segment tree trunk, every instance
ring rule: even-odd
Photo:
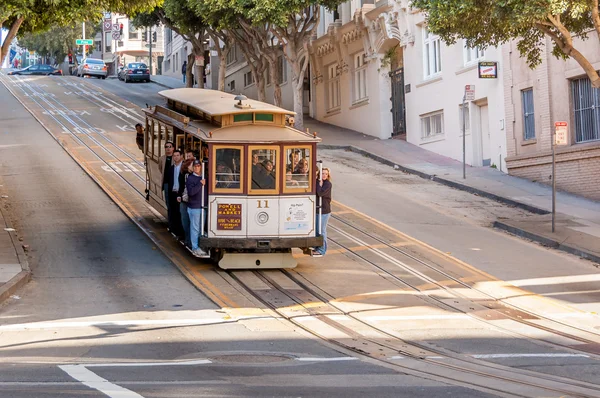
[[[290,41],[291,42],[286,43],[286,50],[287,52],[286,57],[291,66],[292,72],[293,107],[296,114],[294,120],[295,121],[294,126],[296,129],[303,130],[303,94],[304,84],[303,86],[304,77],[308,64],[308,53],[304,54],[300,54],[300,50],[296,47],[294,43]]]
[[[227,55],[224,51],[220,51],[219,60],[219,69],[218,74],[219,72],[218,83],[218,90],[221,91],[225,91],[225,85],[226,69]]]
[[[0,50],[0,65],[2,65],[7,54],[9,50],[11,44],[24,20],[24,17],[20,17],[12,24],[10,28],[7,36]]]
[[[187,55],[186,74],[186,87],[188,88],[192,88],[194,84],[192,77],[195,60],[195,57],[193,53]]]
[[[195,62],[194,65],[195,66],[194,70],[194,74],[196,79],[198,83],[198,88],[203,89],[204,87],[204,67],[203,63],[201,66],[198,62]],[[194,45],[193,48],[193,54],[194,56],[203,58],[204,56],[204,49],[205,48]],[[189,61],[188,64],[189,66]]]
[[[282,99],[281,88],[279,82],[281,77],[278,69],[277,60],[273,61],[273,60],[269,58],[269,69],[271,83],[274,88],[273,97],[274,105],[278,107],[282,107]]]

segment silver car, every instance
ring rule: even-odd
[[[108,75],[108,68],[103,60],[90,58],[86,58],[77,68],[77,77],[91,76],[95,76],[99,78],[105,79]]]

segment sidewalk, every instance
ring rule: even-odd
[[[323,142],[318,147],[336,149],[348,149],[408,173],[417,175],[457,189],[469,192],[530,211],[533,215],[520,219],[502,219],[495,222],[494,227],[591,260],[600,264],[600,202],[587,199],[564,192],[557,192],[557,209],[556,232],[551,232],[552,191],[550,186],[511,176],[490,167],[467,167],[467,178],[463,179],[462,163],[426,150],[402,140],[392,139],[382,140],[351,130],[321,122],[305,116],[304,127],[316,132]],[[154,76],[153,81],[168,88],[184,87],[183,81],[167,76]]]
[[[29,281],[30,275],[29,266],[25,254],[16,234],[6,216],[9,198],[5,197],[0,185],[0,269],[0,304]]]
[[[178,88],[184,88],[187,86],[183,83],[182,78],[176,78],[171,76],[157,75],[152,75],[151,80],[152,82],[167,89]]]

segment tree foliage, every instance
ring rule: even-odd
[[[146,12],[138,13],[129,13],[128,15],[132,16],[134,25],[138,27],[147,27],[162,24],[175,32],[191,43],[192,47],[192,54],[188,55],[188,59],[186,72],[187,78],[187,86],[192,88],[193,84],[191,77],[193,68],[196,66],[196,74],[199,83],[197,87],[202,88],[203,84],[202,71],[201,66],[195,64],[195,56],[203,56],[205,47],[204,42],[206,23],[200,14],[195,13],[195,8],[186,0],[165,0],[162,4]]]
[[[77,21],[85,20],[99,22],[103,11],[108,10],[119,13],[131,13],[142,12],[161,4],[163,0],[0,0],[0,27],[7,27],[9,31],[7,38],[3,44],[0,56],[0,65],[4,59],[11,41],[19,33],[35,33],[47,30],[52,26],[68,26]]]
[[[468,45],[472,47],[496,46],[514,39],[518,41],[517,46],[521,54],[527,61],[529,66],[533,68],[541,63],[545,37],[549,37],[554,43],[553,54],[560,58],[573,57],[586,72],[595,87],[600,87],[600,77],[589,61],[576,47],[574,38],[588,39],[590,35],[600,41],[600,21],[598,0],[413,0],[413,6],[425,12],[429,29],[440,36],[446,42],[453,45],[459,37],[465,39]]]
[[[55,58],[58,63],[62,62],[69,52],[75,54],[77,47],[75,41],[82,36],[82,28],[81,23],[77,22],[69,26],[60,26],[54,25],[47,31],[35,33],[26,33],[19,37],[19,42],[21,46],[36,52],[41,55]],[[94,25],[90,23],[86,23],[86,38],[94,37],[100,27],[99,25]],[[89,52],[93,51],[93,46],[90,46]]]

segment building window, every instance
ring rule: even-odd
[[[254,77],[252,71],[247,71],[249,72],[244,73],[244,87],[247,87],[253,84],[254,84]]]
[[[589,79],[589,78],[576,79],[571,82],[572,90],[575,126],[575,139],[577,143],[598,140],[600,139],[600,89],[593,88]]]
[[[237,60],[237,56],[236,45],[233,45],[230,50],[227,54],[226,61],[226,65],[229,65],[235,63]]]
[[[277,62],[277,66],[278,70],[279,80],[278,84],[283,84],[287,82],[287,61],[284,56],[283,57],[282,55],[278,57]]]
[[[129,33],[128,31],[129,39],[132,40],[136,39],[135,40],[139,39],[139,33],[137,28],[135,28],[135,27],[131,21],[128,22],[129,28]]]
[[[463,48],[464,64],[467,65],[471,65],[484,58],[485,54],[484,50],[478,47],[468,47],[465,41]]]
[[[354,102],[358,102],[366,99],[368,95],[367,94],[367,65],[364,52],[354,55]]]
[[[521,91],[523,115],[524,131],[524,140],[529,140],[535,138],[535,127],[534,108],[533,89],[532,88]]]
[[[229,84],[230,87],[230,91],[235,91],[236,87],[235,86],[235,80],[232,80]]]
[[[435,76],[441,73],[442,69],[441,52],[441,41],[439,37],[429,32],[427,28],[424,28],[423,38],[424,36],[423,45],[423,56],[424,78],[427,79]]]
[[[340,83],[337,64],[332,64],[327,67],[328,73],[328,85],[327,83],[328,91],[328,111],[337,110],[340,106]]]
[[[425,139],[444,134],[443,127],[443,111],[436,112],[421,116],[421,135],[422,139]]]
[[[463,127],[463,111],[464,113],[465,119],[464,124],[465,122],[465,132],[466,134],[470,132],[470,110],[469,105],[467,102],[464,107],[462,105],[459,105],[459,130],[461,135],[462,135]]]

